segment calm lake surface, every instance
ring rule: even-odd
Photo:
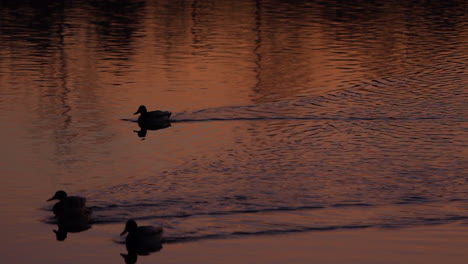
[[[2,258],[14,262],[18,257],[36,263],[54,263],[51,258],[58,243],[77,241],[90,245],[98,237],[110,244],[123,240],[117,236],[127,219],[164,227],[168,242],[267,234],[369,227],[394,228],[458,222],[468,224],[468,164],[467,160],[468,102],[467,90],[468,14],[465,1],[242,1],[20,1],[0,1],[0,145],[0,204],[2,208],[2,233],[8,237],[2,243]],[[93,228],[85,232],[70,234],[65,242],[55,242],[51,203],[44,202],[58,189],[86,197],[93,210]],[[137,123],[128,121],[140,104],[174,113],[172,126],[161,130],[141,132]],[[84,254],[77,244],[76,256]],[[88,237],[91,232],[100,232],[92,239]]]

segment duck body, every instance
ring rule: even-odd
[[[147,255],[153,252],[161,250],[162,246],[162,240],[163,230],[161,227],[145,226],[140,226],[139,228],[134,220],[129,220],[126,225],[125,230],[120,234],[123,235],[128,232],[128,234],[125,241],[127,250],[131,253],[135,253],[138,255]]]
[[[72,215],[82,211],[86,209],[86,200],[84,197],[74,196],[68,196],[66,192],[61,190],[57,191],[53,197],[46,201],[59,200],[53,207],[53,211],[56,216],[61,215],[72,214]]]
[[[57,240],[62,241],[66,239],[68,231],[73,233],[85,231],[91,227],[90,223],[91,221],[91,209],[86,207],[86,200],[84,197],[74,196],[68,196],[65,191],[60,190],[55,193],[53,197],[46,201],[59,200],[53,207],[53,211],[57,220],[58,230],[54,230]]]
[[[148,112],[145,106],[143,105],[142,104],[134,114],[140,114],[138,121],[139,126],[148,129],[155,129],[164,128],[170,125],[170,117],[172,113],[168,111],[159,111],[161,110],[152,111]]]

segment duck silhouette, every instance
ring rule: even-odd
[[[63,241],[67,238],[67,234],[70,232],[75,233],[84,231],[90,228],[91,216],[91,209],[86,207],[86,200],[84,197],[74,196],[68,196],[66,192],[62,190],[59,190],[49,199],[46,201],[59,200],[53,207],[53,211],[55,215],[57,222],[58,229],[54,231],[57,241]]]
[[[142,226],[138,227],[137,223],[133,220],[128,220],[124,230],[121,234],[122,235],[128,234],[125,241],[128,253],[126,254],[121,253],[121,255],[124,259],[127,264],[132,263],[136,263],[138,255],[149,255],[150,253],[160,251],[162,248],[162,238],[163,230],[161,227],[147,226]]]
[[[60,190],[56,192],[54,196],[46,201],[59,200],[53,207],[53,211],[56,216],[71,213],[73,214],[80,210],[85,209],[86,201],[87,200],[83,197],[75,196],[68,196],[66,192],[62,190]]]
[[[167,127],[170,122],[170,117],[172,113],[168,111],[163,111],[157,110],[148,112],[146,107],[142,104],[134,114],[138,114],[139,113],[140,115],[138,119],[138,123],[140,127],[144,127],[147,129],[156,129],[163,128]]]

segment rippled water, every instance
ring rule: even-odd
[[[468,26],[465,1],[455,1],[418,3],[411,1],[328,1],[294,2],[246,1],[181,1],[175,4],[170,1],[2,1],[0,15],[0,121],[3,125],[0,138],[3,147],[1,166],[3,203],[13,203],[15,212],[22,206],[49,209],[41,202],[59,188],[86,196],[93,209],[95,226],[124,222],[129,218],[166,227],[167,241],[174,241],[248,234],[262,234],[345,228],[414,226],[468,220],[466,138],[468,116],[467,75],[466,71]],[[140,104],[172,111],[174,119],[172,127],[149,132],[141,139],[134,131],[138,125],[120,120],[130,118]],[[16,213],[11,222],[24,216]]]

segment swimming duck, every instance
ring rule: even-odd
[[[125,227],[124,231],[119,235],[123,235],[128,232],[126,239],[126,247],[128,252],[140,255],[148,255],[149,253],[159,251],[162,247],[162,239],[163,229],[160,227],[146,226],[142,226],[138,227],[136,222],[133,220],[128,220]]]
[[[141,127],[145,127],[149,129],[156,129],[159,127],[167,127],[167,125],[170,121],[171,112],[167,111],[161,111],[159,110],[147,112],[147,108],[143,105],[142,104],[134,114],[136,114],[140,113],[140,115],[138,119],[138,123]]]
[[[68,196],[66,192],[62,190],[60,190],[55,193],[55,195],[51,198],[46,201],[59,200],[53,207],[53,211],[55,215],[62,215],[68,212],[72,212],[74,214],[76,210],[81,210],[85,208],[86,199],[84,197],[74,196]]]

